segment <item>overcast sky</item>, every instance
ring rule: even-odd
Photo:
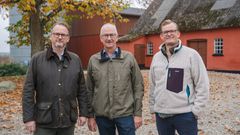
[[[10,50],[9,45],[5,42],[7,41],[9,37],[9,33],[6,29],[6,28],[9,24],[9,20],[7,17],[5,20],[1,17],[3,16],[0,16],[0,52],[9,52]]]
[[[130,0],[132,1],[131,4],[132,2],[131,7],[132,7],[145,8],[139,4],[138,4],[137,0]]]

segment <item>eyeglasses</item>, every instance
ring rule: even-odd
[[[111,34],[106,34],[100,35],[104,38],[107,39],[108,37],[113,38],[114,38],[118,35],[113,33]]]
[[[162,31],[163,36],[164,35],[167,35],[169,33],[170,34],[174,34],[178,31],[176,30],[170,30],[166,31]]]
[[[59,38],[61,36],[63,38],[65,38],[69,36],[69,34],[59,33],[52,33],[54,36]]]

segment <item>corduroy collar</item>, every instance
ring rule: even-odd
[[[100,53],[101,56],[100,61],[101,62],[105,62],[111,59],[108,55],[105,49],[102,49]],[[117,47],[114,52],[115,57],[112,58],[115,59],[120,58],[121,55],[121,51],[120,47]]]
[[[50,48],[47,48],[47,57],[46,55],[47,59],[48,60],[49,60],[53,57],[58,57],[56,53],[54,52],[53,51],[52,47],[48,47]],[[71,58],[67,50],[66,49],[65,47],[63,55],[61,55],[69,61],[71,60]]]

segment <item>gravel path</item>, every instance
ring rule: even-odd
[[[211,85],[210,94],[210,100],[208,105],[205,111],[201,115],[199,119],[199,135],[240,135],[240,74],[234,74],[213,72],[209,72],[210,83]],[[143,104],[143,126],[137,130],[136,135],[157,135],[155,124],[151,120],[151,115],[149,114],[148,103],[148,70],[144,70],[142,71],[145,81],[145,94]],[[7,120],[0,119],[0,135],[29,135],[24,129],[22,121],[21,111],[17,112],[19,113],[14,113],[14,117]],[[98,133],[89,132],[85,124],[85,127],[76,127],[75,134],[78,135],[98,135]],[[1,113],[0,111],[0,116],[5,114],[0,107]],[[20,102],[16,108],[21,108]]]

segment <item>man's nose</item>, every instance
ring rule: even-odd
[[[63,35],[60,35],[57,37],[62,39],[63,37]]]
[[[112,39],[111,36],[112,35],[107,35],[107,39],[110,40],[108,39]]]

